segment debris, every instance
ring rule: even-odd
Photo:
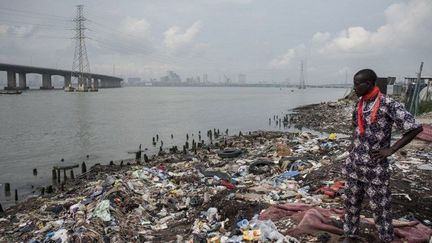
[[[241,155],[242,151],[237,149],[225,149],[225,150],[218,152],[219,157],[224,158],[233,158],[237,157]]]
[[[422,165],[417,165],[417,168],[421,170],[425,170],[432,171],[432,164],[420,164]]]
[[[177,241],[186,242],[242,242],[249,240],[264,242],[309,242],[312,236],[315,240],[337,242],[342,230],[341,195],[344,184],[341,168],[348,154],[349,138],[339,135],[340,129],[332,129],[339,132],[336,140],[306,132],[297,133],[262,131],[230,137],[213,132],[213,145],[198,148],[196,153],[177,151],[151,156],[144,166],[129,162],[93,166],[81,179],[71,179],[66,182],[64,191],[30,199],[5,210],[5,217],[0,219],[0,242],[22,241],[39,242],[50,241],[73,242],[80,239],[84,242],[101,241],[121,242],[125,241],[170,242]],[[432,218],[431,199],[431,179],[427,169],[432,159],[431,149],[406,147],[405,154],[394,154],[395,162],[392,166],[394,194],[392,200],[395,206],[393,212],[397,219],[412,212],[413,217],[424,223],[410,224],[399,231],[399,235],[414,238],[414,229],[419,230],[420,239],[425,239],[431,226],[426,226]],[[371,218],[371,212],[367,208],[362,211],[364,218]],[[236,149],[219,150],[226,140],[227,145]],[[369,232],[369,237],[377,232]],[[422,197],[426,200],[414,200]]]
[[[328,139],[333,141],[337,139],[337,137],[336,133],[331,133],[328,138]]]
[[[281,157],[290,156],[292,155],[292,151],[288,146],[286,143],[278,143],[277,142],[276,147],[277,156]]]
[[[110,201],[108,200],[103,200],[97,205],[94,211],[93,216],[97,217],[103,220],[104,221],[111,221],[111,216],[109,211],[109,207]]]

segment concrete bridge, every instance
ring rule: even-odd
[[[26,77],[26,74],[33,74],[33,73],[42,75],[42,85],[39,89],[53,89],[51,78],[53,75],[64,76],[64,87],[68,87],[71,83],[72,77],[78,77],[78,74],[73,72],[69,70],[65,70],[28,66],[9,64],[4,64],[0,63],[0,71],[7,71],[7,86],[3,88],[6,90],[15,90],[19,89],[21,90],[28,89]],[[93,85],[97,88],[116,88],[121,87],[122,78],[111,76],[89,73],[85,73],[91,77],[90,80],[86,80],[88,87]],[[17,73],[18,75],[18,85],[17,82]]]

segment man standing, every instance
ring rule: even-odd
[[[393,240],[393,231],[391,209],[391,194],[389,182],[390,178],[388,157],[407,144],[422,130],[422,126],[417,123],[412,115],[398,102],[382,94],[375,84],[377,76],[373,70],[364,69],[354,74],[354,91],[360,98],[355,107],[353,114],[353,132],[352,149],[343,169],[347,181],[345,191],[345,208],[346,212],[344,226],[345,238],[344,242],[359,242],[355,239],[359,233],[360,213],[363,199],[366,193],[370,200],[370,206],[373,211],[375,223],[379,234],[379,238],[384,242],[389,242]],[[391,146],[391,134],[394,123],[404,136]]]

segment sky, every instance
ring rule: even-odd
[[[0,0],[0,62],[17,64],[66,69],[72,69],[75,46],[73,18],[76,14],[76,5],[83,4],[86,21],[86,45],[91,72],[120,76],[124,78],[135,77],[146,79],[162,77],[170,69],[184,78],[207,74],[209,81],[219,82],[226,76],[235,81],[239,74],[245,74],[248,83],[265,82],[281,82],[298,83],[300,78],[300,66],[303,62],[306,83],[313,84],[352,82],[352,76],[360,69],[372,67],[380,77],[394,76],[401,80],[406,76],[415,76],[421,61],[424,61],[423,75],[432,76],[432,0],[393,1],[387,0],[300,0],[160,0],[156,1],[142,0],[91,0],[86,1],[32,0]],[[4,72],[0,72],[0,80],[6,76]]]

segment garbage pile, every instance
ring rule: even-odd
[[[352,114],[354,107],[355,101],[348,99],[342,99],[336,102],[326,102],[318,104],[314,104],[296,108],[292,110],[295,113],[291,114],[290,122],[296,124],[296,126],[304,127],[312,129],[329,133],[332,133],[336,131],[343,134],[348,134],[352,133]]]
[[[64,192],[29,199],[12,208],[8,209],[0,220],[0,242],[24,241],[29,242],[138,242],[324,242],[341,239],[342,231],[342,208],[341,199],[344,183],[341,173],[341,166],[346,157],[350,140],[335,134],[317,136],[307,132],[294,133],[278,132],[253,132],[240,136],[224,136],[194,151],[173,151],[154,156],[145,163],[134,164],[110,171],[113,165],[92,167],[92,175],[68,186]],[[427,240],[432,233],[429,225],[432,218],[430,206],[426,205],[432,196],[430,171],[421,175],[417,171],[428,171],[432,163],[432,149],[420,151],[413,149],[404,150],[405,157],[392,165],[396,175],[401,174],[409,180],[405,191],[400,185],[402,180],[393,182],[399,191],[400,205],[408,200],[402,192],[412,198],[410,208],[396,207],[397,218],[406,225],[399,237],[410,239],[415,236]],[[373,223],[368,223],[373,226],[361,232],[364,238],[375,239]],[[413,198],[419,195],[426,199],[424,204]],[[368,219],[370,211],[366,208],[365,215]],[[407,190],[416,190],[417,195]],[[409,215],[410,210],[418,210]]]

